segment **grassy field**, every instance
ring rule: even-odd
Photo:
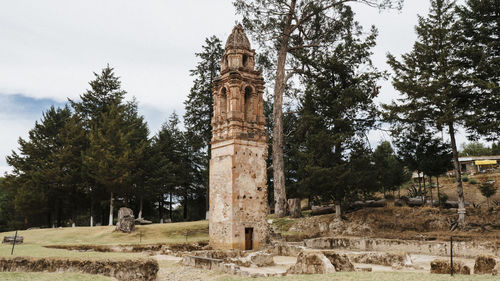
[[[193,222],[164,224],[156,224],[144,226],[137,226],[135,232],[128,234],[114,231],[114,226],[88,227],[42,229],[19,231],[17,234],[24,237],[24,244],[15,245],[14,256],[49,257],[69,257],[87,259],[99,259],[103,258],[118,259],[128,259],[132,258],[147,257],[142,253],[86,252],[71,251],[59,249],[51,249],[42,247],[48,245],[80,245],[84,244],[101,245],[124,244],[139,244],[141,234],[142,232],[142,244],[161,243],[181,243],[186,242],[186,230],[188,234],[187,239],[188,242],[208,241],[208,221],[197,221]],[[0,244],[0,256],[10,256],[12,246],[8,244]],[[0,233],[0,237],[10,235],[14,235],[14,232]]]
[[[136,226],[136,230],[130,234],[114,231],[115,227],[111,226],[63,228],[37,229],[33,230],[19,231],[18,235],[23,236],[25,243],[30,243],[47,245],[64,244],[62,245],[75,244],[138,244],[142,232],[142,243],[181,243],[186,241],[186,230],[188,233],[188,241],[192,242],[208,240],[208,221],[196,221],[194,222],[145,225]],[[0,236],[10,235],[14,235],[14,231],[13,232],[0,233]]]
[[[76,281],[111,281],[117,279],[98,275],[83,274],[71,273],[35,273],[13,272],[0,272],[0,280],[7,281],[21,281],[19,280],[28,281],[65,281],[69,280]]]

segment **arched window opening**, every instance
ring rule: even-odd
[[[227,111],[227,91],[225,87],[223,88],[222,88],[220,96],[220,102],[219,107],[220,105],[220,110],[221,114],[225,114]]]
[[[248,56],[247,55],[243,55],[243,66],[246,67],[247,67],[248,60]]]
[[[252,88],[248,86],[245,89],[244,101],[245,103],[245,120],[248,121],[252,121],[253,109],[252,90]]]

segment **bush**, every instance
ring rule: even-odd
[[[484,182],[479,185],[479,189],[481,193],[484,197],[489,198],[495,194],[497,190],[497,188],[492,181],[486,181],[488,182]]]
[[[488,181],[480,184],[479,187],[478,187],[482,195],[487,198],[487,201],[489,207],[489,198],[494,195],[497,191],[497,187],[495,186],[494,181]]]
[[[408,189],[408,197],[411,198],[420,197],[424,195],[424,190],[419,191],[417,187],[412,185]]]
[[[395,198],[396,197],[392,194],[385,194],[385,196],[384,196],[386,200],[394,200]]]
[[[462,176],[462,181],[464,182],[468,182],[469,180],[468,176],[464,175],[466,176]]]
[[[440,205],[444,205],[448,199],[448,195],[444,193],[440,193],[439,196],[439,201]]]
[[[474,185],[478,183],[476,179],[472,178],[472,180],[471,178],[469,182],[471,182],[469,183]]]

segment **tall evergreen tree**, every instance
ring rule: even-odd
[[[438,138],[433,137],[429,136],[422,144],[423,148],[423,155],[421,163],[421,168],[425,176],[426,174],[429,178],[436,177],[436,181],[438,194],[437,193],[438,203],[441,195],[440,191],[439,182],[439,177],[444,174],[449,170],[453,169],[452,158],[452,152],[449,144],[443,142]],[[432,186],[430,186],[431,196],[431,205],[433,205]]]
[[[273,120],[273,175],[275,207],[277,217],[283,217],[286,213],[285,170],[283,152],[284,145],[283,138],[283,96],[291,78],[296,74],[302,72],[301,63],[295,58],[306,52],[323,48],[327,48],[334,44],[345,35],[338,29],[343,25],[347,2],[357,2],[381,8],[390,7],[403,2],[399,0],[317,0],[235,0],[234,4],[238,13],[243,14],[243,23],[247,30],[251,32],[254,38],[271,61],[275,62],[272,75],[275,79],[274,85]]]
[[[463,86],[467,89],[466,93],[471,102],[469,104],[471,112],[467,119],[467,126],[468,132],[476,137],[483,136],[490,140],[497,140],[500,136],[500,59],[500,41],[499,37],[500,23],[500,0],[467,0],[464,5],[459,6],[457,10],[460,17],[457,27],[461,30],[459,43],[460,47],[459,57],[462,64],[462,73],[465,82]]]
[[[85,154],[83,162],[91,178],[97,183],[104,187],[110,196],[109,225],[113,225],[113,210],[114,196],[119,193],[125,194],[132,184],[131,180],[132,176],[131,173],[136,166],[133,160],[133,153],[130,140],[132,136],[132,132],[128,130],[124,124],[122,115],[124,111],[123,106],[114,104],[110,106],[109,111],[102,113],[101,120],[102,120],[98,126],[94,125],[91,129],[89,139],[89,147]]]
[[[148,130],[142,116],[138,114],[135,100],[125,103],[124,98],[126,93],[121,87],[120,79],[114,74],[114,70],[108,65],[100,74],[94,73],[95,79],[89,82],[90,88],[80,97],[81,101],[77,102],[70,100],[72,106],[75,110],[75,114],[82,120],[83,127],[88,137],[84,152],[83,163],[87,177],[87,181],[91,194],[102,194],[105,190],[109,195],[109,225],[113,225],[113,209],[114,198],[117,193],[130,198],[132,193],[140,194],[142,182],[145,151],[147,147],[147,141]]]
[[[208,188],[208,168],[211,149],[210,144],[212,132],[211,120],[213,116],[213,94],[212,90],[213,82],[218,76],[220,71],[220,63],[223,52],[222,43],[220,39],[214,36],[205,39],[205,45],[202,46],[203,51],[195,54],[200,60],[195,69],[191,70],[191,74],[194,78],[194,83],[186,101],[184,102],[185,106],[184,122],[188,133],[190,142],[196,154],[202,154],[201,162],[197,164],[201,167],[202,184],[206,191],[206,210],[208,210],[209,193]]]
[[[373,158],[375,165],[375,169],[377,173],[377,178],[378,184],[384,193],[385,194],[388,190],[393,192],[409,179],[403,165],[397,157],[391,145],[387,140],[379,144],[373,153]]]
[[[299,156],[297,176],[297,189],[326,202],[332,200],[336,202],[338,206],[344,201],[357,193],[357,187],[350,186],[349,175],[351,170],[349,152],[356,148],[361,155],[363,149],[359,149],[359,143],[364,142],[366,134],[375,124],[375,119],[378,113],[377,109],[373,101],[375,95],[376,83],[383,75],[372,64],[370,58],[370,50],[375,44],[377,32],[374,28],[366,36],[359,24],[354,21],[354,14],[347,6],[341,16],[344,20],[338,31],[343,34],[343,39],[327,50],[317,50],[313,52],[301,54],[300,61],[306,66],[304,74],[306,86],[304,94],[300,97],[298,125],[295,132],[296,142],[295,154]]]
[[[178,202],[172,201],[185,195],[184,189],[186,180],[185,164],[183,160],[184,153],[183,132],[178,128],[180,120],[175,112],[169,118],[169,120],[163,124],[161,129],[153,139],[152,146],[152,166],[149,184],[154,186],[157,191],[159,214],[161,220],[163,217],[164,205],[168,204],[170,219],[173,220],[172,213],[173,204]],[[167,197],[168,202],[164,202]]]
[[[17,185],[14,191],[14,203],[16,211],[25,217],[25,225],[33,225],[34,222],[28,220],[39,218],[45,213],[47,225],[52,224],[52,214],[56,214],[57,225],[61,226],[68,214],[73,214],[77,201],[71,201],[67,198],[79,191],[75,188],[79,183],[74,179],[78,177],[78,168],[72,165],[80,160],[79,155],[68,155],[66,150],[71,145],[62,133],[69,124],[71,113],[68,107],[58,109],[52,107],[44,113],[40,122],[36,122],[34,128],[30,130],[28,140],[19,139],[19,148],[20,154],[13,152],[7,159],[7,163],[14,168],[10,183]]]
[[[412,51],[402,56],[402,61],[398,61],[394,56],[388,55],[388,62],[394,71],[393,86],[402,94],[402,98],[384,107],[390,111],[392,120],[407,120],[412,123],[418,123],[441,130],[447,128],[450,137],[456,177],[459,208],[459,221],[462,226],[465,222],[465,209],[463,189],[461,179],[461,173],[458,158],[458,151],[455,137],[457,126],[464,123],[468,103],[459,76],[459,66],[456,59],[457,51],[455,40],[457,38],[456,19],[454,11],[455,2],[447,0],[431,0],[431,8],[428,17],[419,17],[417,28],[417,38]]]

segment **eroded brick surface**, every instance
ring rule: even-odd
[[[210,210],[209,214],[210,244],[214,249],[245,249],[245,228],[251,228],[253,232],[252,239],[252,248],[257,249],[268,240],[268,226],[265,218],[268,212],[266,180],[267,135],[266,136],[262,94],[264,89],[264,83],[261,73],[254,69],[254,59],[255,51],[250,48],[250,44],[240,24],[233,29],[227,41],[225,51],[221,63],[221,75],[214,81],[214,115],[212,119],[213,134],[209,176],[210,180]]]

